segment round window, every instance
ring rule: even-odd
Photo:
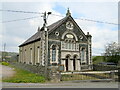
[[[83,39],[83,36],[81,35],[78,37],[81,39]]]
[[[59,32],[55,32],[55,35],[58,36],[59,36]]]

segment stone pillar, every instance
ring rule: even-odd
[[[80,71],[80,60],[77,60],[76,58],[76,70]]]
[[[71,71],[71,61],[69,57],[68,60],[68,71]]]
[[[115,81],[115,72],[114,71],[110,71],[112,72],[110,73],[112,81]]]
[[[61,64],[64,65],[64,71],[66,71],[65,60],[61,60]]]
[[[59,53],[58,55],[59,50],[58,46],[57,48],[56,46],[56,61],[58,64]]]
[[[49,73],[49,77],[51,82],[59,82],[61,79],[61,75],[59,71],[58,70],[58,66],[50,66]]]

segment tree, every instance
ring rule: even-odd
[[[105,52],[104,56],[106,61],[111,62],[118,63],[118,62],[120,59],[120,45],[115,42],[111,42],[113,43],[108,43],[105,47]]]

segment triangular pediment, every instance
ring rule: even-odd
[[[65,31],[66,33],[67,27],[66,29],[66,24],[67,22],[71,22],[73,25],[73,30],[70,31],[73,31],[76,35],[77,33],[78,38],[80,37],[78,36],[83,36],[84,40],[87,41],[87,38],[85,34],[79,26],[71,16],[72,15],[67,16],[66,17],[62,19],[57,22],[56,22],[49,26],[48,27],[49,31],[48,29],[49,33],[49,36],[51,33],[53,37],[53,34],[55,34],[56,31],[62,33],[62,35]],[[56,36],[54,36],[54,37],[55,37]]]

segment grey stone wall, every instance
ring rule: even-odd
[[[12,62],[11,64],[16,67],[21,69],[26,70],[30,72],[40,74],[38,75],[43,75],[44,77],[45,73],[45,67],[41,66],[33,65],[20,63],[17,63],[13,62],[15,63]]]
[[[54,82],[59,82],[61,77],[60,72],[58,70],[58,66],[56,66],[48,67],[48,70],[46,74],[48,75],[45,75],[45,67],[44,66],[40,66],[27,64],[19,63],[15,62],[11,62],[11,64],[17,68],[19,68],[30,72],[35,73],[39,75],[47,76],[46,79]]]

